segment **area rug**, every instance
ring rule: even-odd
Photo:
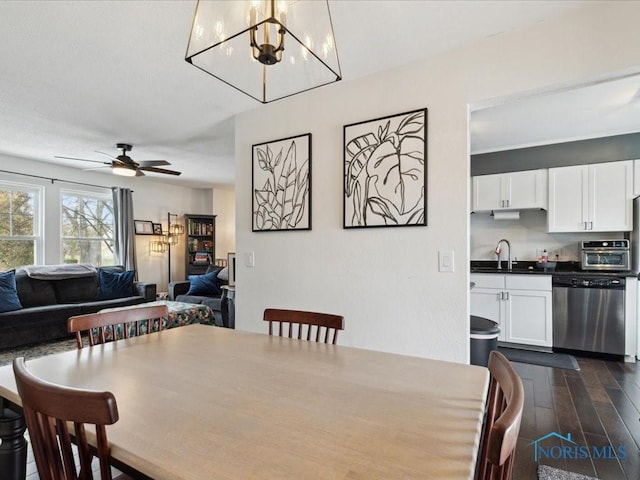
[[[538,352],[512,348],[502,347],[498,347],[498,351],[504,354],[510,361],[558,368],[574,370],[580,370],[577,361],[574,356],[560,353],[552,353]]]
[[[598,480],[597,478],[576,473],[569,472],[545,465],[538,465],[538,480]]]
[[[40,357],[65,351],[75,350],[76,346],[76,342],[75,338],[71,338],[53,342],[46,343],[10,350],[0,352],[0,366],[11,364],[13,359],[19,357],[25,357],[28,361],[28,359]]]

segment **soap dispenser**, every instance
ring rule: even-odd
[[[548,261],[548,254],[546,249],[544,249],[542,253],[541,259],[541,263],[547,263]]]

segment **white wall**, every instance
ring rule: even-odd
[[[235,189],[230,188],[216,188],[213,193],[213,212],[216,216],[216,257],[226,259],[228,253],[235,252],[235,245],[236,241],[235,226],[236,219],[235,210]]]
[[[261,320],[264,307],[288,307],[340,313],[346,317],[346,330],[340,337],[340,344],[462,362],[468,362],[468,290],[469,232],[468,193],[469,173],[468,106],[558,84],[572,84],[617,71],[637,68],[640,64],[640,30],[636,27],[640,12],[639,2],[610,2],[605,6],[597,5],[557,20],[539,23],[525,30],[493,36],[479,43],[402,68],[354,81],[345,81],[271,104],[236,117],[236,228],[238,256],[236,325],[238,329],[266,332]],[[347,124],[423,107],[429,108],[428,145],[428,227],[342,230],[342,126]],[[313,231],[251,233],[251,144],[308,132],[313,133]],[[437,251],[446,249],[455,251],[455,273],[437,273]],[[248,252],[255,252],[255,268],[246,267],[243,260]]]
[[[580,261],[580,244],[581,240],[612,239],[623,238],[623,234],[619,232],[606,233],[600,232],[566,233],[547,233],[547,212],[542,210],[522,210],[520,214],[520,220],[495,220],[487,213],[473,213],[470,217],[470,260],[496,260],[495,250],[499,239],[506,238],[511,245],[511,256],[521,260],[533,261],[538,260],[541,250],[546,249],[549,255],[549,261],[556,261],[555,254],[559,255],[558,261]],[[502,258],[507,258],[503,253]]]
[[[103,186],[108,189],[97,188],[60,182],[56,182],[19,175],[0,173],[0,180],[43,186],[45,191],[45,264],[61,264],[60,227],[60,189],[69,189],[88,192],[111,193],[108,188],[115,186],[131,188],[134,192],[134,218],[141,220],[148,220],[162,224],[165,231],[167,227],[167,211],[178,215],[178,222],[184,222],[184,213],[212,213],[213,194],[211,189],[194,189],[167,184],[148,176],[141,178],[129,178],[52,165],[47,163],[7,156],[0,154],[0,169],[22,173]],[[149,242],[157,237],[147,236],[136,236],[138,275],[141,281],[155,282],[159,291],[165,291],[168,283],[168,255],[151,253],[149,247]],[[172,280],[181,280],[185,279],[184,258],[184,241],[172,249],[171,264]],[[217,213],[222,217],[228,215],[224,209]]]

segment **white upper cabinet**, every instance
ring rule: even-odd
[[[596,164],[554,168],[549,168],[549,197],[548,232],[570,232],[589,231],[600,232],[629,231],[633,229],[632,201],[633,197],[633,161],[621,161]]]
[[[640,196],[640,160],[636,159],[638,160],[633,160],[634,165],[634,169],[633,194],[634,198]]]
[[[473,195],[472,206],[472,211],[476,212],[496,210],[547,209],[547,169],[536,170],[490,175],[474,176],[472,180]]]

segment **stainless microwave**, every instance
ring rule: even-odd
[[[581,266],[582,270],[593,271],[626,271],[631,269],[631,263],[629,241],[625,239],[619,240],[611,240],[583,241],[581,251]]]

